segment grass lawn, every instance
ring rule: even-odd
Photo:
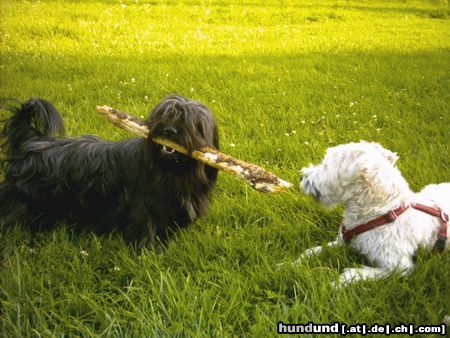
[[[330,249],[297,267],[275,268],[276,263],[297,258],[304,249],[330,241],[337,235],[342,210],[326,210],[298,190],[299,168],[321,160],[327,147],[356,140],[376,141],[401,155],[398,165],[414,191],[430,183],[450,181],[450,33],[448,1],[312,1],[284,0],[214,1],[0,1],[0,97],[14,97],[23,100],[35,95],[50,100],[61,111],[69,135],[96,134],[115,141],[133,136],[112,126],[95,113],[95,105],[106,104],[142,116],[166,95],[175,92],[197,99],[211,107],[219,124],[223,152],[263,166],[296,185],[295,190],[277,195],[260,194],[226,174],[220,174],[208,215],[175,237],[164,253],[145,252],[140,258],[118,235],[98,237],[90,233],[76,234],[62,226],[50,233],[32,234],[22,227],[0,233],[0,335],[7,337],[32,336],[206,336],[276,336],[277,323],[390,323],[439,324],[450,311],[450,255],[419,252],[414,272],[407,279],[396,275],[382,281],[363,282],[335,292],[330,286],[343,268],[364,264],[362,257],[345,248]]]

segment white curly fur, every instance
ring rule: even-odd
[[[312,195],[325,205],[332,207],[337,204],[342,204],[345,209],[342,223],[348,229],[352,229],[358,225],[369,221],[401,206],[417,203],[433,206],[438,206],[448,214],[450,213],[450,183],[428,185],[419,194],[412,191],[396,166],[397,155],[378,144],[361,141],[357,143],[351,143],[329,148],[321,164],[317,166],[312,165],[302,169],[301,187],[304,192]],[[375,267],[364,266],[360,268],[345,269],[339,278],[339,285],[345,285],[356,280],[383,278],[396,269],[405,275],[413,269],[413,256],[419,247],[432,248],[436,240],[439,222],[437,218],[415,209],[410,208],[393,222],[358,235],[352,239],[350,245],[364,255]],[[321,246],[307,250],[298,261],[321,251]],[[327,245],[342,245],[344,243],[340,231],[337,240]],[[447,236],[450,236],[450,227],[447,227]],[[448,239],[446,249],[450,248]]]

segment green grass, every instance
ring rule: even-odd
[[[399,166],[414,191],[432,182],[450,181],[449,163],[450,39],[447,1],[254,1],[153,1],[0,1],[0,96],[24,99],[35,95],[52,101],[63,114],[69,135],[96,134],[113,141],[131,136],[105,122],[95,111],[95,105],[106,104],[143,116],[164,96],[175,91],[208,104],[218,120],[223,151],[241,159],[260,164],[299,186],[298,169],[321,159],[327,147],[360,139],[379,142],[400,155]],[[276,322],[295,323],[394,323],[438,324],[450,311],[450,256],[419,253],[415,270],[408,279],[395,275],[386,280],[360,283],[336,292],[329,286],[343,268],[363,264],[363,259],[346,248],[330,249],[298,267],[275,268],[276,263],[296,258],[306,248],[333,240],[338,230],[341,210],[327,211],[297,189],[277,196],[260,194],[222,172],[208,214],[189,229],[180,233],[163,253],[146,252],[140,257],[116,235],[97,237],[90,233],[76,234],[63,227],[46,234],[31,235],[24,227],[0,234],[0,335],[7,336],[276,336]]]

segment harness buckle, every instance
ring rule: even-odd
[[[440,217],[443,221],[447,223],[449,220],[449,215],[443,211],[441,211]]]

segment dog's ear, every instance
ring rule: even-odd
[[[385,158],[393,165],[395,165],[399,157],[397,154],[387,149],[383,148],[380,144],[376,143],[371,143],[374,148]]]
[[[360,190],[359,193],[355,193],[355,197],[359,202],[362,205],[369,203],[379,204],[383,202],[386,197],[386,187],[391,186],[384,184],[390,180],[383,171],[378,171],[368,167],[364,167],[359,170],[355,181],[358,185]]]

